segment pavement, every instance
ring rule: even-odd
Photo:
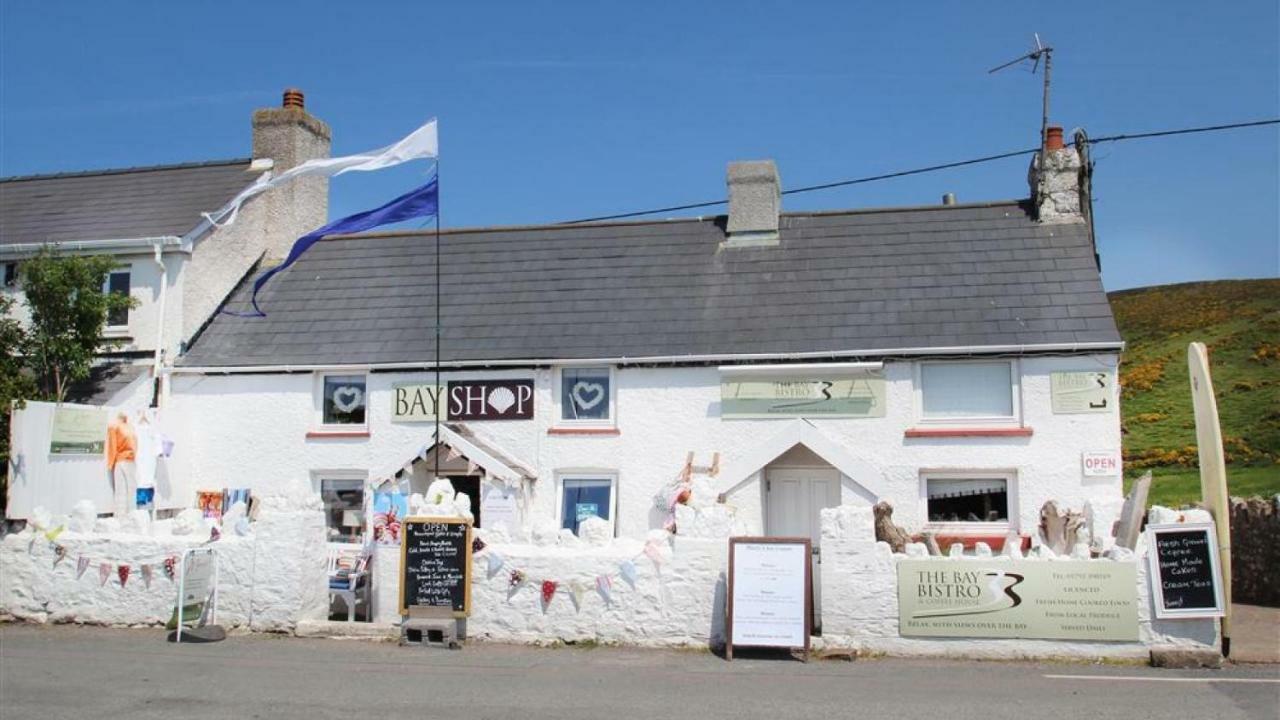
[[[1235,663],[1280,663],[1280,608],[1273,608],[1233,603],[1232,608],[1230,657]]]
[[[781,655],[757,654],[729,662],[707,652],[582,647],[542,648],[474,643],[457,652],[359,640],[306,639],[268,635],[236,635],[214,644],[170,644],[160,629],[127,630],[72,626],[0,625],[0,716],[18,718],[219,718],[468,718],[658,720],[744,718],[944,717],[948,720],[989,720],[994,717],[1163,718],[1276,718],[1280,713],[1280,666],[1239,664],[1220,670],[1160,670],[1143,666],[905,660],[797,661]]]

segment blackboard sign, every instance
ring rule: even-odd
[[[421,609],[425,615],[467,617],[470,612],[470,582],[472,549],[470,522],[459,518],[411,517],[403,521],[402,532],[400,613],[409,616],[412,609]]]
[[[729,567],[726,609],[726,659],[732,660],[734,646],[771,647],[803,650],[807,661],[812,630],[811,542],[809,538],[760,537],[734,537],[729,539]]]
[[[1215,529],[1212,523],[1181,523],[1148,526],[1149,557],[1156,616],[1162,618],[1218,617],[1224,615],[1221,575],[1219,571]]]

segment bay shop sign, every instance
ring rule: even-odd
[[[422,383],[401,383],[393,385],[392,404],[392,422],[432,422],[437,419],[453,421],[506,420],[528,420],[533,418],[533,380],[449,381],[445,387]]]

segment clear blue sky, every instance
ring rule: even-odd
[[[1039,127],[1040,80],[1023,69],[988,76],[987,69],[1027,50],[1035,30],[1055,47],[1052,120],[1095,136],[1280,116],[1280,21],[1275,0],[1235,2],[973,3],[630,2],[395,3],[251,2],[186,3],[4,2],[0,14],[0,175],[14,175],[248,156],[251,108],[278,104],[282,87],[304,88],[309,110],[333,126],[335,155],[391,143],[433,115],[441,119],[443,221],[446,227],[549,222],[723,197],[725,163],[736,159],[775,158],[786,186],[808,185],[1035,146]],[[1097,148],[1096,213],[1105,284],[1110,289],[1202,279],[1280,275],[1280,130],[1271,127],[1221,134],[1114,144]],[[1026,196],[1024,157],[965,169],[786,198],[788,209],[825,209],[935,203],[948,190],[965,202]],[[336,216],[379,204],[421,181],[422,164],[335,180],[330,213]]]

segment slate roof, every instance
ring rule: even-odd
[[[1024,201],[887,210],[783,214],[778,247],[723,249],[725,218],[463,230],[443,232],[443,362],[826,352],[848,357],[889,349],[1120,342],[1084,224],[1042,225],[1032,219]],[[178,364],[188,366],[367,364],[432,361],[434,330],[433,234],[418,232],[325,239],[268,284],[259,298],[267,318],[217,316]],[[245,309],[249,282],[235,291],[228,307]]]
[[[257,177],[248,171],[248,158],[213,162],[6,178],[0,179],[0,244],[78,241],[184,235],[199,224],[202,213],[219,208]]]
[[[150,373],[151,365],[128,362],[114,362],[92,367],[89,376],[83,380],[72,383],[67,390],[66,398],[68,402],[97,405],[105,405],[117,394],[142,376]]]

